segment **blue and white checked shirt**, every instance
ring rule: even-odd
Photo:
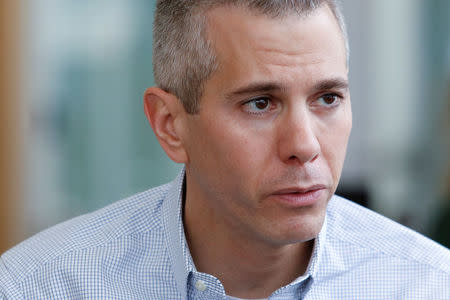
[[[205,300],[226,299],[224,288],[218,279],[210,275],[197,272],[191,258],[185,238],[182,220],[182,191],[184,172],[181,172],[175,181],[118,202],[96,212],[78,217],[43,232],[27,240],[4,254],[0,261],[0,299],[11,299],[194,299]],[[450,251],[417,233],[379,215],[335,195],[329,202],[325,223],[315,242],[312,258],[305,274],[290,284],[277,290],[271,295],[270,300],[299,299],[450,299]]]

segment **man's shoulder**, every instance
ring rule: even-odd
[[[146,191],[116,202],[97,211],[71,219],[41,232],[19,244],[2,255],[0,268],[0,273],[6,271],[1,268],[8,269],[9,275],[19,282],[28,276],[38,271],[44,267],[55,262],[70,258],[72,263],[77,263],[74,258],[82,252],[98,252],[110,245],[128,243],[122,241],[141,235],[161,234],[160,209],[170,184],[166,184]],[[110,255],[124,250],[116,246],[110,250]]]
[[[413,265],[418,268],[426,269],[432,271],[443,274],[450,275],[450,251],[446,248],[419,233],[375,212],[343,198],[338,196],[334,196],[329,204],[327,216],[329,226],[327,237],[331,243],[344,244],[353,251],[362,251],[368,256],[376,257],[380,260],[386,260]]]

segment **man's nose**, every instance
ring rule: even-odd
[[[279,132],[279,153],[282,160],[287,163],[298,163],[303,164],[314,161],[319,155],[321,150],[319,141],[318,140],[313,116],[304,111],[291,112],[288,114],[280,125]]]

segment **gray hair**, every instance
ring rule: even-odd
[[[241,6],[255,12],[275,18],[283,17],[293,13],[305,15],[323,5],[328,5],[334,15],[343,35],[345,42],[348,60],[349,50],[347,32],[343,16],[335,0],[157,0],[153,32],[153,67],[155,82],[162,89],[175,95],[183,104],[186,111],[191,114],[198,113],[200,105],[199,101],[202,96],[205,82],[218,69],[218,62],[210,41],[206,36],[206,12],[212,8],[227,5]]]

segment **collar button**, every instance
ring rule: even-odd
[[[202,280],[197,280],[195,284],[195,288],[199,291],[201,292],[205,291],[207,287],[206,283]]]

